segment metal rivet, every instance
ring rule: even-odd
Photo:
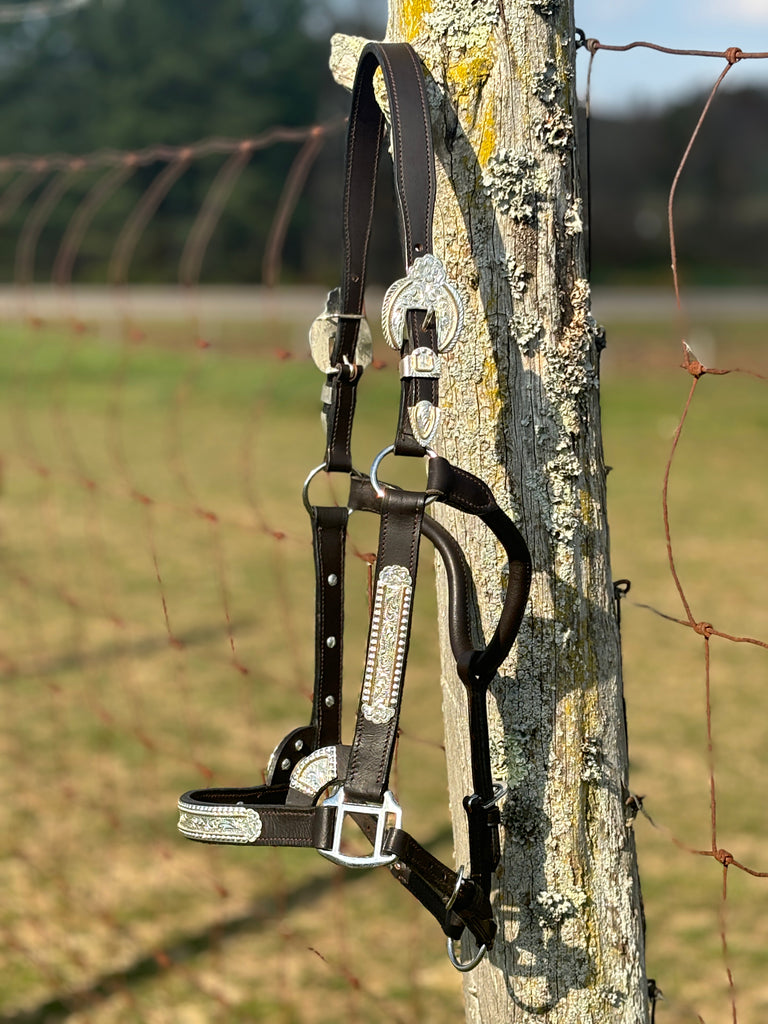
[[[327,582],[329,586],[333,587],[337,585],[338,581],[338,576],[335,574],[330,574],[327,578]]]
[[[294,749],[298,752],[302,750],[304,746],[304,742],[300,739],[299,739],[295,741],[294,745]]]
[[[327,708],[332,708],[336,702],[334,697],[330,695],[327,695],[324,702]]]
[[[326,647],[333,649],[336,645],[336,638],[333,636],[329,636],[326,640]]]
[[[280,766],[283,771],[288,771],[291,767],[291,762],[289,758],[286,758],[281,762]]]

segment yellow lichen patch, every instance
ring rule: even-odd
[[[401,11],[401,28],[404,39],[414,40],[421,32],[425,16],[432,11],[432,0],[403,0]]]
[[[476,48],[467,52],[459,59],[451,63],[448,69],[448,81],[457,99],[473,99],[488,79],[493,66],[491,47],[482,49]]]
[[[485,110],[479,128],[480,135],[477,150],[477,158],[481,168],[485,168],[491,156],[496,150],[497,138],[494,113],[490,105]]]
[[[490,357],[484,360],[481,382],[483,405],[489,412],[489,420],[495,422],[501,414],[502,404],[498,378],[498,372],[494,359]]]
[[[587,526],[593,525],[593,503],[590,493],[585,489],[579,490],[579,498],[583,523]]]

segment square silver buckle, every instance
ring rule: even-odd
[[[390,790],[384,793],[382,804],[353,803],[347,800],[344,789],[340,787],[336,793],[325,800],[323,806],[335,808],[333,844],[330,850],[318,849],[319,853],[333,862],[346,867],[357,868],[365,868],[383,866],[393,863],[397,854],[387,854],[382,851],[388,816],[394,820],[394,827],[400,828],[402,821],[402,810]],[[376,830],[371,854],[355,856],[344,854],[341,850],[341,846],[344,817],[349,814],[358,814],[376,819]]]

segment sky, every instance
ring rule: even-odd
[[[624,44],[637,40],[649,41],[673,48],[723,50],[736,45],[746,52],[768,52],[768,0],[575,0],[575,22],[586,34],[607,44]],[[720,59],[664,55],[641,49],[624,53],[598,52],[592,74],[592,105],[596,113],[618,113],[624,110],[663,105],[674,97],[682,97],[710,89],[725,64]],[[729,72],[724,89],[758,85],[768,88],[768,63],[767,59],[743,61]],[[579,52],[577,71],[583,96],[588,56],[583,50]]]
[[[735,45],[745,51],[768,52],[768,0],[574,0],[576,25],[584,30],[587,36],[600,39],[603,43],[621,45],[638,39],[676,48],[719,50]],[[627,53],[600,52],[594,61],[592,81],[592,108],[595,113],[614,114],[629,110],[660,106],[674,99],[708,91],[722,69],[724,63],[717,59],[664,55],[645,50],[634,50]],[[761,84],[768,89],[768,63],[768,59],[743,61],[729,72],[724,88]],[[386,20],[387,0],[335,0],[336,8],[375,10],[383,25]],[[587,53],[579,52],[577,68],[582,96],[586,80]]]

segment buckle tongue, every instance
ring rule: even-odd
[[[347,800],[344,788],[340,787],[336,793],[324,801],[323,807],[336,808],[332,848],[327,850],[319,849],[319,853],[328,859],[342,866],[354,868],[365,868],[389,865],[395,861],[397,855],[382,852],[388,817],[393,819],[391,827],[401,828],[402,810],[390,790],[386,791],[381,804],[356,803]],[[341,847],[344,818],[348,814],[365,816],[377,820],[372,852],[366,855],[349,855],[342,852]]]

